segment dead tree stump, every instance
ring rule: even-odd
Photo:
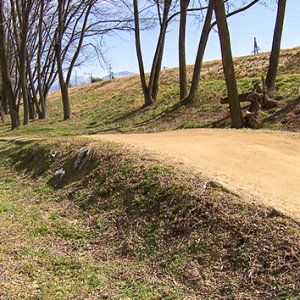
[[[262,123],[258,115],[259,109],[263,109],[266,110],[271,109],[277,106],[277,102],[270,98],[261,86],[259,82],[254,85],[254,86],[251,92],[243,93],[239,95],[239,102],[251,102],[247,110],[244,114],[245,127],[256,129],[262,128]],[[220,103],[223,104],[229,104],[229,97],[224,97],[226,98],[221,98]],[[264,82],[262,85],[264,86]]]

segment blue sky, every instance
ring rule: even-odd
[[[230,28],[233,56],[249,55],[253,48],[253,38],[256,37],[258,44],[262,51],[269,51],[271,48],[276,12],[275,0],[266,0],[274,4],[269,4],[268,7],[258,4],[253,7],[246,12],[233,16],[228,20]],[[135,53],[134,38],[133,34],[128,33],[124,33],[118,36],[112,36],[106,39],[106,57],[110,62],[114,72],[127,71],[138,72],[138,67]],[[300,46],[300,0],[287,0],[287,7],[285,23],[282,41],[282,48],[290,48]],[[171,26],[167,36],[165,52],[164,53],[163,66],[170,67],[174,67],[178,66],[178,54],[177,50],[178,36],[178,23],[174,22]],[[187,32],[187,64],[193,64],[200,34],[200,29],[191,19]],[[155,30],[150,32],[142,32],[142,43],[145,67],[147,71],[150,69],[153,55],[153,48],[158,35]],[[205,56],[205,60],[210,60],[220,58],[220,47],[217,33],[212,30],[208,43]],[[102,69],[96,59],[94,59],[78,69],[78,74],[89,77],[83,73],[92,73],[94,77],[102,77],[107,74],[107,70]]]

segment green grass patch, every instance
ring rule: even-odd
[[[73,112],[73,119],[68,121],[61,121],[62,107],[59,96],[48,102],[48,112],[49,118],[45,121],[34,121],[14,132],[14,135],[23,135],[53,137],[99,134],[108,133],[153,132],[186,128],[229,127],[229,120],[222,121],[228,114],[228,106],[219,104],[221,97],[225,97],[227,93],[224,80],[216,76],[216,79],[209,78],[200,82],[199,93],[194,103],[187,106],[181,106],[179,102],[179,87],[174,78],[170,81],[162,77],[158,101],[149,107],[142,107],[143,99],[139,85],[138,77],[132,85],[132,79],[128,80],[128,84],[120,82],[120,88],[113,82],[96,84],[94,89],[88,86],[71,95],[71,101]],[[288,126],[282,125],[281,118],[270,118],[276,113],[280,116],[286,116],[286,110],[282,110],[299,98],[300,74],[282,74],[277,77],[276,88],[276,95],[281,97],[278,108],[272,111],[263,113],[262,117],[272,119],[265,122],[265,128],[290,130]],[[241,93],[251,91],[254,84],[262,80],[258,75],[238,79],[238,88]],[[5,136],[11,134],[8,123],[0,126],[0,134]]]
[[[93,150],[90,159],[81,170],[75,170],[73,163],[77,155],[77,149],[87,144],[76,140],[72,142],[49,142],[0,145],[1,172],[0,200],[0,235],[5,242],[0,243],[0,253],[1,267],[4,271],[0,284],[0,298],[8,295],[12,299],[175,299],[202,297],[228,298],[233,295],[264,299],[297,295],[299,264],[299,224],[267,208],[258,207],[241,202],[232,195],[210,187],[202,194],[197,193],[204,183],[201,178],[188,176],[179,173],[173,168],[154,161],[148,161],[109,144],[98,144]],[[61,154],[49,164],[45,159],[46,170],[39,174],[33,165],[35,155],[42,153],[44,158],[54,150]],[[63,165],[69,168],[63,185],[55,185],[52,180],[54,171]],[[13,159],[7,160],[11,153]],[[41,152],[44,143],[46,148]]]

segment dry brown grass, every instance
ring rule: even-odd
[[[117,78],[113,80],[102,81],[88,84],[83,86],[73,87],[69,89],[69,96],[72,97],[83,94],[84,93],[88,94],[95,93],[100,93],[104,97],[111,96],[115,93],[121,92],[126,89],[139,89],[140,87],[139,77],[135,75],[124,78]],[[51,101],[60,99],[61,97],[60,91],[56,91],[49,95],[49,100]]]
[[[82,86],[70,88],[69,93],[71,97],[83,93],[90,93],[100,91],[104,94],[110,94],[119,92],[128,89],[139,89],[140,87],[139,77],[136,75],[123,78],[119,78],[112,80],[99,82]],[[257,55],[253,55],[238,57],[234,58],[235,67],[237,78],[254,77],[259,77],[265,75],[268,66],[269,52],[265,52]],[[285,49],[281,51],[280,61],[279,65],[278,74],[300,74],[300,46],[292,49]],[[222,64],[220,60],[204,61],[202,73],[202,79],[209,80],[223,79],[223,75]],[[178,79],[178,68],[171,68],[162,71],[162,75],[161,80],[162,84],[174,84]],[[189,65],[187,68],[188,80],[191,80],[193,71],[193,65]],[[52,100],[60,98],[60,92],[51,93],[49,98]]]
[[[246,78],[265,76],[268,66],[270,52],[265,52],[257,55],[251,55],[239,57],[234,58],[234,62],[236,74],[237,78]],[[295,48],[282,50],[281,53],[278,71],[278,74],[300,74],[300,46]],[[202,79],[207,80],[211,80],[224,79],[223,75],[222,62],[219,60],[213,60],[211,61],[207,61],[203,63],[202,75]],[[162,82],[165,84],[170,84],[175,82],[178,78],[178,68],[172,68],[162,72]],[[188,80],[191,80],[193,72],[193,65],[189,65],[187,68]]]
[[[39,182],[49,182],[56,190],[56,196],[62,195],[65,204],[73,205],[84,214],[80,222],[94,236],[86,248],[79,248],[73,250],[74,260],[93,253],[89,260],[99,266],[97,260],[119,265],[118,271],[106,274],[105,287],[109,299],[162,299],[171,295],[171,299],[271,299],[297,299],[299,295],[299,255],[300,251],[299,238],[299,224],[271,209],[241,202],[235,195],[212,186],[196,175],[182,173],[155,160],[142,158],[131,152],[127,152],[112,144],[86,143],[76,139],[52,144],[48,150],[63,154],[53,162],[49,172],[39,178]],[[29,156],[40,154],[37,144],[19,146],[17,152],[13,145],[9,153],[14,153],[15,163]],[[76,158],[78,149],[84,145],[90,147],[92,151],[85,165],[79,170],[74,169],[73,163]],[[59,180],[52,177],[53,171],[62,166],[66,169],[66,178]],[[29,159],[27,164],[23,165],[23,170],[30,170],[29,176],[37,165]],[[74,212],[66,210],[68,219],[72,219]],[[109,275],[115,286],[108,286]],[[37,276],[44,276],[42,267]],[[29,277],[25,273],[25,279],[20,277],[21,283]],[[97,291],[95,295],[101,298],[102,294]],[[137,262],[143,266],[138,271]],[[12,252],[11,259],[16,259]],[[123,287],[125,282],[125,293]]]

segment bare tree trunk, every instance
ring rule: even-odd
[[[154,70],[153,81],[152,94],[152,98],[154,102],[157,100],[159,89],[160,80],[160,76],[161,72],[163,55],[164,51],[165,40],[165,36],[164,34],[160,49],[156,65]]]
[[[34,111],[36,111],[37,114],[40,120],[42,117],[42,113],[39,104],[37,94],[35,87],[34,81],[33,80],[33,76],[32,72],[28,55],[27,56],[27,72],[30,86],[31,96],[31,100]],[[32,117],[32,113],[30,113],[31,115]],[[29,93],[28,94],[29,96]]]
[[[40,102],[42,113],[42,119],[45,119],[47,116],[47,110],[46,103],[48,95],[49,89],[46,87],[43,91],[43,92],[40,97]]]
[[[5,88],[3,86],[2,89],[1,93],[2,99],[2,108],[5,115],[8,115],[8,104],[7,97],[5,92]],[[0,67],[1,78],[2,76],[2,72]],[[2,78],[2,82],[3,84],[3,80]]]
[[[202,68],[203,59],[210,31],[211,31],[211,25],[213,10],[213,6],[212,1],[210,1],[208,7],[205,20],[202,31],[201,37],[199,42],[197,54],[195,63],[193,73],[192,81],[190,91],[188,97],[185,102],[188,103],[194,101],[198,93],[199,86]]]
[[[194,101],[198,93],[200,80],[201,76],[202,66],[204,55],[208,39],[211,28],[211,23],[213,11],[213,6],[212,1],[210,1],[208,6],[204,23],[199,43],[198,48],[196,59],[194,67],[192,82],[190,90],[189,95],[186,101],[187,103],[190,102]]]
[[[4,90],[3,83],[1,68],[1,62],[0,65],[0,114],[1,120],[4,124],[5,122],[5,115],[3,107],[4,99],[5,99],[5,95],[3,91]]]
[[[0,1],[0,59],[2,76],[3,82],[3,86],[5,90],[5,95],[6,95],[9,107],[9,110],[11,118],[11,129],[15,129],[19,127],[20,125],[20,121],[18,112],[14,97],[11,81],[8,68],[6,52],[5,45],[4,21],[3,12],[3,1]]]
[[[226,18],[225,8],[223,0],[213,0],[214,9],[216,16],[217,24],[219,32],[219,36],[221,48],[222,56],[223,68],[227,89],[229,100],[229,104],[231,115],[231,127],[236,128],[242,128],[244,124],[243,116],[242,116],[238,93],[237,89],[235,73],[231,49],[230,35]]]
[[[69,97],[68,91],[68,87],[66,82],[65,81],[63,76],[63,72],[62,67],[58,66],[59,80],[61,92],[63,107],[64,116],[64,120],[66,120],[71,119],[72,115]],[[58,64],[59,66],[59,63]]]
[[[158,62],[156,65],[154,77],[154,79],[152,91],[152,98],[155,102],[157,99],[157,98],[159,90],[159,85],[161,68],[162,66],[163,52],[165,40],[165,38],[164,38],[162,46],[160,50],[160,53],[158,58]]]
[[[67,84],[64,82],[62,82],[61,85],[61,91],[63,103],[64,119],[65,120],[67,120],[71,118],[72,116],[71,108],[69,99],[68,88]]]
[[[146,81],[142,52],[141,47],[140,31],[139,20],[139,15],[138,0],[133,0],[134,9],[135,35],[135,40],[136,52],[138,61],[140,77],[141,84],[144,96],[144,105],[147,106],[153,103],[152,97],[149,97],[148,89]]]
[[[5,114],[3,108],[3,96],[2,89],[3,89],[2,85],[3,85],[2,79],[1,77],[0,87],[1,91],[0,96],[1,97],[0,100],[0,115],[2,123],[5,123]],[[2,78],[1,74],[0,75]]]
[[[149,84],[147,85],[144,68],[141,46],[139,18],[138,0],[133,0],[134,13],[135,33],[135,40],[136,52],[138,61],[140,77],[141,84],[144,96],[144,106],[151,105],[156,99],[158,94],[159,86],[159,81],[162,62],[165,40],[166,32],[168,25],[168,16],[172,2],[172,0],[164,0],[163,18],[159,14],[160,22],[160,31],[152,64],[150,75]],[[158,9],[159,11],[159,4]]]
[[[41,116],[40,119],[46,119],[47,115],[47,111],[46,102],[44,98],[42,97],[40,97],[41,112]]]
[[[269,60],[269,66],[266,79],[266,84],[267,92],[272,95],[275,90],[275,82],[277,73],[280,51],[282,34],[285,14],[286,6],[286,1],[288,0],[279,0],[278,2],[278,6],[276,22],[274,32],[273,40],[272,49]]]
[[[168,25],[168,16],[172,2],[172,0],[165,0],[164,3],[163,18],[160,30],[160,32],[154,57],[153,59],[151,71],[150,76],[148,91],[149,97],[151,97],[152,98],[155,81],[158,83],[159,79],[160,72],[162,60],[165,41],[165,38]],[[157,89],[156,96],[158,92],[158,85],[156,86]],[[154,101],[157,99],[151,99]]]
[[[39,44],[38,42],[37,61],[37,83],[39,98],[39,102],[35,105],[38,107],[38,111],[39,119],[45,119],[46,117],[46,105],[45,100],[43,96],[42,86],[41,69],[41,61],[43,49],[43,19],[45,4],[42,0],[39,7],[38,29],[38,36]],[[36,98],[37,100],[37,95]]]
[[[5,116],[2,106],[2,104],[0,104],[0,115],[2,123],[5,123]]]
[[[23,102],[24,116],[23,124],[25,125],[29,123],[29,100],[27,83],[26,74],[26,68],[27,48],[27,44],[29,17],[30,12],[32,5],[32,0],[24,2],[15,1],[16,5],[17,14],[20,24],[20,44],[18,56],[19,56],[19,71]]]
[[[210,0],[207,9],[206,17],[204,23],[201,36],[199,43],[198,48],[196,59],[194,67],[193,74],[190,91],[188,97],[182,102],[185,104],[189,103],[195,100],[197,95],[200,82],[202,67],[203,60],[206,47],[209,36],[211,30],[216,24],[216,22],[210,23],[212,22],[213,6],[213,2]],[[253,1],[242,7],[226,15],[227,18],[244,11],[250,8],[260,0],[253,0]]]
[[[20,76],[22,95],[23,103],[23,107],[24,117],[23,124],[26,125],[29,123],[29,101],[27,91],[26,78],[26,74],[24,68],[22,60],[20,63],[21,64],[20,69]]]
[[[180,94],[180,100],[184,100],[186,98],[187,94],[187,83],[186,62],[186,54],[185,50],[186,42],[186,28],[187,14],[187,10],[190,0],[181,0],[180,3],[180,15],[179,36],[179,72]]]
[[[34,102],[33,97],[28,90],[28,94],[29,110],[29,119],[31,120],[35,120],[37,118],[37,114],[36,114]]]
[[[55,51],[57,62],[58,73],[62,99],[64,115],[64,120],[69,120],[72,116],[71,108],[70,103],[68,92],[68,87],[66,82],[64,78],[62,62],[62,40],[64,24],[63,15],[65,0],[60,1],[60,0],[58,2],[58,30],[57,39],[55,47]]]
[[[67,120],[71,118],[72,116],[71,108],[70,103],[68,91],[68,87],[66,82],[65,81],[63,71],[61,56],[61,48],[57,43],[55,51],[56,50],[57,63],[59,80],[61,92],[63,107],[64,116],[64,120]]]

